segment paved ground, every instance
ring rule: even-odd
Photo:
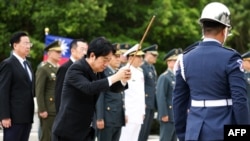
[[[31,131],[29,141],[39,141],[37,135],[37,130],[35,131],[36,130],[32,130],[32,133]],[[159,141],[159,136],[157,135],[150,135],[149,139],[147,140],[150,141]],[[3,137],[2,130],[0,130],[0,141],[3,141]]]
[[[38,141],[37,133],[38,131],[38,121],[37,114],[35,114],[34,117],[34,122],[30,136],[30,137],[29,141]],[[151,135],[148,140],[149,141],[159,141],[159,136],[157,135]],[[0,130],[0,141],[3,141],[3,136],[2,138],[3,134],[2,136],[2,130]]]
[[[32,129],[30,134],[30,138],[29,141],[38,141],[37,133],[38,131],[38,122],[39,122],[38,118],[37,113],[35,113],[34,118],[34,124],[32,125]],[[150,141],[159,141],[159,136],[157,135],[150,135],[149,139],[147,140]],[[0,141],[3,141],[3,137],[2,130],[0,130]]]

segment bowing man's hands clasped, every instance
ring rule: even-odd
[[[129,68],[123,68],[119,69],[113,76],[111,76],[112,83],[114,83],[118,81],[123,81],[121,82],[126,83],[131,77],[131,72]]]

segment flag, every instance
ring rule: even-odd
[[[49,34],[45,36],[45,47],[49,45],[51,43],[57,40],[61,42],[62,54],[61,60],[59,62],[60,65],[64,63],[69,59],[71,54],[70,49],[70,43],[71,43],[73,39],[63,37],[59,36],[49,35]],[[47,54],[45,53],[44,52],[43,61],[46,61],[47,59]]]

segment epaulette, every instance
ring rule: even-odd
[[[164,72],[163,75],[166,75],[168,72],[168,70]]]
[[[40,65],[41,67],[47,64],[47,61],[44,61],[40,63]]]
[[[233,52],[239,55],[240,56],[242,55],[236,50],[232,48],[226,47],[222,47],[225,49]]]
[[[143,69],[140,67],[137,68],[137,69],[143,72]]]
[[[235,49],[227,47],[223,47],[224,49],[238,53]]]
[[[199,45],[200,41],[198,41],[190,45],[184,49],[183,54],[185,54],[189,52],[195,48]]]

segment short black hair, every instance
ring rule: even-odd
[[[98,37],[94,39],[90,42],[89,47],[87,53],[87,58],[90,57],[91,52],[93,52],[95,54],[96,58],[100,57],[101,56],[105,56],[109,54],[111,51],[114,55],[116,51],[116,50],[114,46],[104,37]]]
[[[226,26],[218,22],[209,20],[205,20],[204,22],[203,20],[202,26],[203,24],[203,28],[216,28],[220,27],[221,28],[225,28]]]
[[[28,33],[24,31],[17,31],[19,32],[15,32],[12,36],[10,40],[10,45],[13,50],[13,44],[15,43],[19,43],[21,38],[21,37],[26,36],[28,36]]]
[[[70,44],[70,51],[72,48],[77,46],[77,42],[87,42],[83,39],[76,39],[72,40],[72,42]]]
[[[207,21],[203,21],[202,26],[203,34],[206,35],[207,33],[212,34],[217,34],[223,30],[226,26],[218,22],[209,20],[205,20]]]

